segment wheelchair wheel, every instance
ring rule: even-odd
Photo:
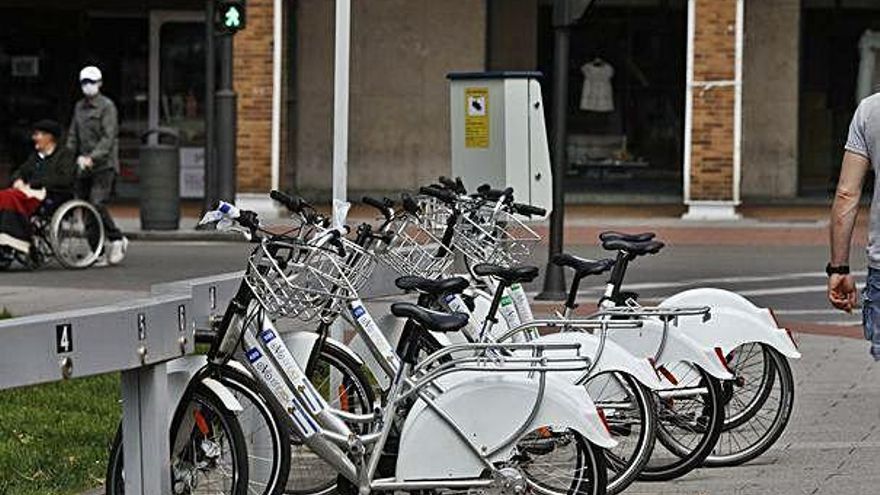
[[[72,200],[61,205],[54,213],[49,228],[49,240],[53,251],[60,264],[66,268],[85,268],[91,266],[99,257],[104,247],[105,241],[104,227],[99,213],[90,203],[80,200]]]

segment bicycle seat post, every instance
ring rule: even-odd
[[[613,307],[616,305],[615,301],[619,295],[629,262],[632,258],[630,254],[623,250],[619,250],[616,259],[610,278],[606,286],[605,292],[600,300],[600,308],[607,308]]]

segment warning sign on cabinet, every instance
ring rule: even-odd
[[[488,88],[482,87],[480,88],[466,88],[465,93],[466,110],[465,117],[465,146],[468,148],[489,148],[489,99]]]

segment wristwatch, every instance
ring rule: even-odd
[[[835,274],[846,275],[850,273],[850,269],[849,265],[845,265],[833,266],[830,262],[826,266],[825,271],[828,276]]]

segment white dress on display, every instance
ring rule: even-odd
[[[580,103],[580,110],[596,112],[614,112],[613,90],[611,80],[614,74],[614,68],[609,64],[603,60],[597,58],[581,67],[581,71],[584,77],[584,81]]]

